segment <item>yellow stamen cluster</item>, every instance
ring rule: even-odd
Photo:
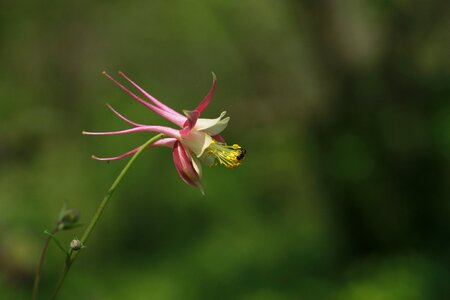
[[[213,140],[208,148],[205,150],[207,155],[214,157],[214,162],[209,166],[215,166],[221,164],[228,168],[235,168],[239,166],[244,158],[246,153],[246,150],[242,148],[237,144],[229,145],[222,143]]]

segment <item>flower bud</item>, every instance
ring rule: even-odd
[[[83,245],[81,241],[77,239],[73,239],[70,243],[70,247],[73,251],[77,251],[81,249],[82,247],[83,249]]]
[[[78,221],[80,217],[80,211],[73,209],[66,209],[68,210],[63,210],[60,216],[59,222],[60,226],[59,224],[60,229],[69,229],[73,227]]]

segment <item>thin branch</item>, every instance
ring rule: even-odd
[[[149,140],[144,144],[141,147],[131,158],[119,174],[104,197],[102,201],[98,207],[94,215],[88,225],[81,239],[82,244],[85,245],[98,221],[102,215],[105,209],[116,189],[119,184],[131,166],[144,149],[164,136],[164,134],[158,134]],[[72,265],[78,256],[81,251],[75,251],[71,248],[65,261],[65,265],[62,273],[56,287],[53,292],[51,299],[55,299],[59,292]]]

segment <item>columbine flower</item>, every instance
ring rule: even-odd
[[[151,103],[144,100],[129,90],[105,72],[103,72],[106,76],[136,100],[159,115],[181,128],[175,129],[169,127],[154,125],[144,125],[131,121],[119,113],[107,103],[107,106],[120,118],[134,128],[119,131],[107,132],[83,132],[83,134],[96,135],[116,135],[140,132],[152,132],[164,134],[166,137],[156,141],[149,147],[162,146],[172,148],[174,164],[179,175],[186,183],[199,188],[204,193],[201,182],[202,170],[200,161],[210,166],[221,164],[229,168],[234,168],[240,165],[247,151],[236,144],[227,145],[220,134],[226,127],[230,118],[225,116],[226,112],[222,112],[217,119],[208,119],[200,118],[201,114],[211,101],[216,87],[216,77],[213,72],[213,83],[208,93],[198,106],[193,111],[184,111],[184,116],[156,99],[131,80],[123,72],[118,73],[145,96]],[[92,156],[97,160],[117,160],[131,155],[137,152],[140,146],[130,151],[116,157],[102,158]]]

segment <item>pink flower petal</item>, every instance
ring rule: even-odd
[[[99,157],[93,155],[92,158],[96,160],[103,161],[110,161],[122,159],[122,158],[127,157],[136,153],[143,146],[140,146],[121,155],[114,157],[107,157],[103,158]],[[176,140],[175,138],[165,138],[158,140],[152,144],[147,147],[147,148],[160,147],[167,147],[172,148]]]
[[[135,126],[136,127],[141,127],[146,125],[141,124],[131,121],[130,120],[126,118],[114,109],[111,105],[107,104],[107,107],[111,110],[120,118],[124,121],[131,125]]]
[[[194,109],[200,113],[207,107],[211,100],[214,94],[216,87],[217,79],[215,74],[213,73],[212,72],[213,78],[213,83],[208,93],[202,101],[197,107],[198,108]]]
[[[179,114],[176,115],[160,108],[147,102],[136,95],[121,84],[104,71],[103,70],[103,74],[117,85],[128,94],[136,100],[156,113],[171,122],[181,127],[184,123],[185,121],[187,119]]]
[[[196,172],[190,157],[186,152],[182,144],[177,140],[174,145],[173,152],[173,157],[175,166],[177,171],[179,175],[187,184],[200,188],[202,194],[205,194],[200,180],[199,174]]]
[[[162,133],[170,137],[176,138],[179,139],[180,137],[179,131],[168,127],[160,126],[152,126],[148,125],[150,126],[142,126],[129,129],[125,130],[108,132],[89,132],[83,131],[82,134],[91,135],[116,135],[132,133],[139,132],[151,132]]]
[[[176,111],[159,101],[147,92],[134,82],[130,79],[121,71],[117,72],[134,86],[146,97],[150,100],[157,106],[162,109],[170,113],[184,117]]]
[[[183,125],[183,129],[181,130],[180,131],[181,136],[185,136],[188,135],[191,130],[195,125],[200,115],[200,113],[199,112],[194,110],[195,111],[185,111],[186,116],[187,114],[187,119]]]
[[[214,139],[215,140],[222,143],[225,143],[225,139],[219,134],[212,136]]]

